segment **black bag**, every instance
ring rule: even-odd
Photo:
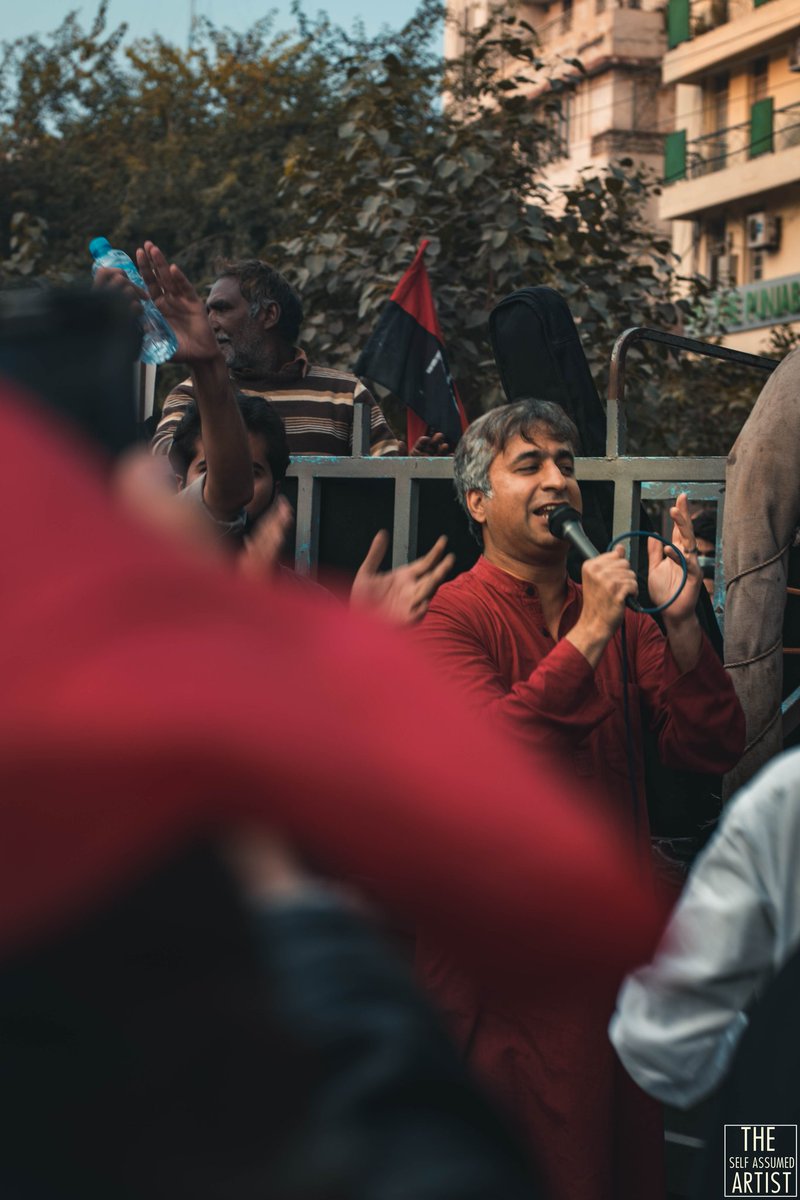
[[[504,391],[509,402],[524,398],[534,398],[553,402],[563,408],[578,428],[581,440],[581,452],[589,457],[605,454],[606,414],[592,379],[573,317],[564,299],[552,288],[539,286],[520,289],[507,296],[490,312],[489,323],[491,343]],[[605,483],[588,483],[581,487],[584,505],[583,523],[590,540],[603,550],[610,540],[613,521],[613,486]],[[580,560],[571,551],[568,566],[572,578],[580,579]]]
[[[551,401],[559,404],[576,424],[581,436],[583,453],[589,457],[605,454],[606,414],[592,379],[573,317],[564,299],[552,288],[539,286],[519,289],[502,300],[489,315],[489,328],[492,347],[504,390],[509,401],[529,397]]]

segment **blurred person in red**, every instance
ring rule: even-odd
[[[668,765],[722,773],[736,762],[744,747],[744,718],[731,682],[700,628],[694,611],[702,584],[685,495],[672,508],[674,542],[688,557],[687,583],[663,614],[666,639],[651,618],[625,607],[638,584],[621,546],[584,562],[581,587],[567,576],[567,542],[550,532],[549,516],[559,504],[581,511],[581,492],[574,472],[579,433],[564,411],[550,401],[524,400],[490,411],[467,429],[455,454],[455,488],[483,554],[471,571],[440,587],[418,635],[427,653],[489,726],[506,730],[539,762],[547,755],[567,778],[592,782],[593,803],[612,819],[639,854],[643,879],[648,877],[649,842],[641,734],[645,720],[657,735],[660,757]],[[426,942],[419,953],[420,975],[438,1000],[461,1047],[534,1148],[551,1200],[655,1200],[663,1190],[661,1110],[633,1085],[616,1060],[605,1033],[614,998],[590,987],[572,995],[557,1011],[541,1007],[534,997],[518,995],[500,1001],[465,979],[448,952]],[[654,604],[665,602],[680,588],[681,569],[660,543],[650,540],[648,586]],[[624,680],[620,628],[624,621],[629,668]],[[630,738],[623,707],[623,686],[630,701]]]
[[[229,1196],[265,1195],[263,1172],[251,1156],[260,1132],[267,1156],[286,1127],[304,1123],[306,1053],[258,1026],[264,995],[244,922],[233,933],[222,918],[231,883],[194,873],[194,852],[203,859],[245,829],[274,833],[331,875],[367,878],[380,905],[427,929],[496,994],[529,994],[557,1005],[577,986],[613,991],[624,971],[646,957],[658,932],[660,911],[613,832],[596,820],[579,790],[542,765],[536,772],[503,737],[484,728],[399,634],[309,597],[258,587],[140,525],[109,497],[102,460],[53,427],[32,398],[4,387],[0,396],[0,493],[8,513],[26,495],[26,521],[9,521],[3,550],[8,586],[0,592],[0,659],[4,680],[0,726],[0,961],[3,966],[2,1074],[20,1085],[6,1099],[3,1157],[11,1197],[53,1196],[52,1180],[91,1180],[80,1195],[187,1195]],[[271,1061],[281,1063],[267,1117],[236,1101],[249,1053],[250,1072],[241,1097],[257,1098]],[[151,1027],[163,1054],[139,1063],[125,1048],[145,1045]],[[419,728],[440,730],[409,759],[404,748]],[[33,1089],[26,1052],[35,1056],[49,1086]],[[148,920],[125,915],[141,884]],[[85,1038],[96,1050],[84,1077],[76,1070]],[[217,1096],[205,1123],[194,1096]],[[447,1088],[438,1116],[458,1106]],[[243,1046],[235,1029],[251,1030],[254,1040]]]

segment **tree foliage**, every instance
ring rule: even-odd
[[[350,369],[421,238],[430,239],[427,261],[452,368],[471,416],[503,400],[488,341],[487,316],[494,303],[516,287],[544,283],[561,291],[576,318],[593,375],[603,394],[613,339],[629,325],[677,326],[694,301],[681,295],[669,247],[647,224],[643,213],[654,184],[625,159],[605,172],[587,170],[571,187],[547,190],[541,171],[558,150],[552,117],[560,101],[551,65],[542,63],[533,30],[509,9],[466,38],[461,58],[443,64],[436,43],[443,13],[435,0],[423,0],[415,17],[400,30],[372,38],[334,28],[325,18],[310,23],[299,11],[293,32],[275,34],[268,18],[242,36],[201,23],[188,53],[157,38],[123,46],[124,27],[107,32],[105,0],[87,31],[73,14],[48,38],[32,37],[5,46],[0,69],[0,271],[4,280],[39,276],[61,281],[88,275],[87,242],[98,233],[129,250],[147,235],[157,241],[200,286],[211,281],[217,256],[269,257],[299,288],[308,314],[303,342],[318,361]],[[650,450],[725,449],[741,422],[741,411],[726,423],[725,396],[709,401],[709,370],[701,370],[704,390],[684,405],[664,402],[666,382],[682,400],[692,396],[691,371],[648,349],[631,372],[632,431]],[[726,444],[701,447],[691,428],[710,430]]]

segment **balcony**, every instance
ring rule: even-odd
[[[610,60],[662,60],[665,44],[663,16],[660,10],[647,11],[631,7],[610,7],[595,12],[588,23],[580,11],[575,13],[572,5],[567,5],[560,13],[543,22],[532,22],[544,53],[549,56],[559,54],[577,56],[581,61],[585,70],[591,74],[598,63],[606,63]]]
[[[753,104],[749,121],[686,142],[685,130],[668,135],[665,146],[664,192],[661,199],[659,213],[661,219],[695,219],[704,210],[796,183],[800,175],[800,102],[775,110],[771,97]]]
[[[704,0],[690,5],[690,0],[668,0],[668,43],[670,48],[663,59],[663,84],[699,84],[707,73],[734,66],[785,42],[800,32],[800,6],[796,0],[751,0],[745,5],[728,0]]]

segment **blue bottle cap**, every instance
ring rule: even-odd
[[[99,259],[112,248],[106,237],[96,237],[89,243],[89,250],[91,254],[95,259]]]

